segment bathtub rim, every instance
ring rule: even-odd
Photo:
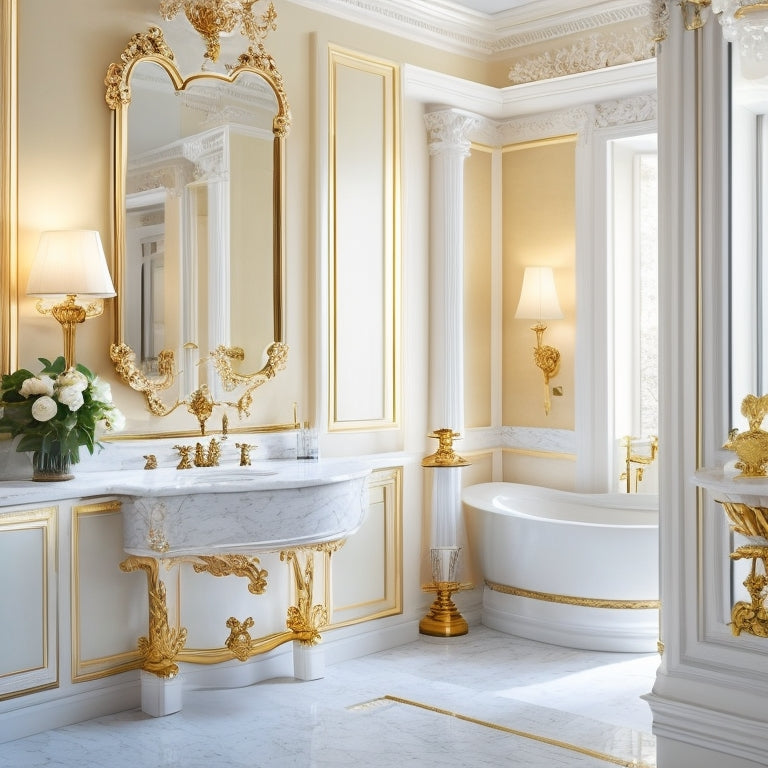
[[[461,494],[462,503],[481,512],[542,522],[548,524],[559,524],[604,527],[639,528],[658,528],[659,503],[657,494],[632,494],[616,493],[594,494],[566,491],[547,487],[501,481],[474,484],[464,487]],[[570,504],[587,509],[606,511],[627,512],[655,515],[652,520],[628,520],[605,518],[598,520],[582,520],[576,517],[560,517],[513,509],[495,501],[499,498],[513,498],[522,502],[540,503],[551,502],[565,505]]]

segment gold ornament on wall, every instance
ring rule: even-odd
[[[206,46],[205,58],[215,63],[218,59],[220,52],[220,37],[232,33],[239,24],[243,35],[248,38],[252,45],[260,46],[262,41],[270,31],[275,30],[277,15],[273,3],[269,3],[266,11],[259,17],[254,14],[253,7],[261,0],[160,0],[160,14],[167,20],[171,20],[183,9],[186,18],[203,39]]]

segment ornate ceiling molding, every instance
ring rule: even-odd
[[[655,39],[654,28],[649,22],[640,27],[623,33],[597,31],[581,37],[564,47],[520,59],[509,69],[509,81],[515,85],[567,75],[581,73],[652,58],[655,54]]]
[[[469,10],[444,0],[289,0],[296,4],[353,21],[453,52],[478,57],[486,57],[507,53],[518,48],[603,28],[610,25],[650,19],[651,0],[582,0],[575,10],[564,11],[558,0],[537,0],[503,13],[490,15]]]

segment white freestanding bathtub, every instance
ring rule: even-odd
[[[657,651],[659,607],[658,560],[658,496],[640,494],[581,494],[522,484],[498,482],[467,486],[462,493],[471,552],[484,577],[482,624],[518,636],[574,648],[630,652]]]

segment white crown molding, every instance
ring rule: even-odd
[[[567,11],[562,11],[562,3],[557,0],[536,0],[505,12],[491,15],[470,10],[446,0],[287,0],[296,4],[356,22],[456,53],[477,57],[490,57],[522,47],[602,28],[617,23],[650,19],[651,1],[639,2],[632,0],[582,0]]]
[[[426,104],[429,110],[440,108],[457,108],[497,120],[504,120],[568,109],[588,104],[603,103],[656,91],[656,59],[650,59],[588,72],[501,88],[497,88],[406,64],[402,68],[402,79],[405,97]],[[439,93],[439,101],[434,97]]]

